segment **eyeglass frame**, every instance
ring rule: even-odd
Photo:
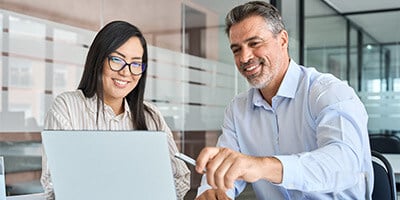
[[[112,71],[117,72],[122,71],[126,66],[130,66],[128,68],[131,74],[134,75],[138,75],[136,76],[143,74],[143,73],[146,69],[146,64],[144,63],[139,62],[135,61],[131,62],[132,63],[127,63],[125,60],[120,57],[116,56],[109,55],[107,56],[108,64],[109,66]],[[109,62],[113,62],[112,59],[113,58],[117,58],[121,60],[125,64],[118,70],[116,70],[111,67],[111,63]],[[131,69],[133,63],[140,64],[142,71],[143,72],[137,73],[133,73]]]

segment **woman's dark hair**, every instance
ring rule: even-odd
[[[268,24],[271,32],[276,35],[286,28],[283,23],[282,18],[278,10],[272,5],[266,2],[262,1],[251,1],[233,8],[227,15],[225,19],[225,23],[226,27],[225,31],[229,36],[229,31],[232,25],[236,24],[249,17],[254,16],[259,16],[263,17]]]
[[[139,39],[143,49],[142,63],[148,68],[148,63],[147,46],[146,41],[140,30],[136,26],[124,21],[112,21],[102,28],[97,34],[90,47],[87,55],[83,74],[78,89],[82,90],[83,94],[88,98],[97,95],[98,99],[97,106],[97,122],[98,120],[100,107],[104,112],[104,104],[103,83],[102,79],[104,62],[107,62],[107,57],[132,37],[136,37]],[[154,120],[154,112],[143,103],[144,99],[145,86],[147,74],[147,69],[142,74],[140,79],[137,85],[126,97],[131,113],[133,126],[138,130],[148,130],[146,123],[144,112],[148,112]]]

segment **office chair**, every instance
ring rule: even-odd
[[[370,134],[369,137],[371,149],[377,151],[381,153],[391,153],[400,154],[400,139],[398,136],[391,134]]]
[[[371,151],[372,157],[372,161],[374,173],[374,186],[372,194],[372,200],[397,200],[396,186],[395,183],[394,173],[390,164],[386,158],[380,153],[376,151]]]

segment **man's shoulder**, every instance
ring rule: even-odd
[[[311,86],[311,90],[318,90],[322,92],[330,88],[335,87],[335,88],[350,89],[350,87],[346,82],[341,80],[333,75],[328,73],[319,73],[315,75],[314,74],[313,80]]]
[[[309,92],[309,99],[314,108],[318,108],[315,110],[321,110],[331,105],[338,104],[338,103],[347,101],[356,102],[352,100],[359,98],[352,87],[348,85],[348,83],[339,79],[331,74],[322,73],[317,77],[315,79],[311,85]]]
[[[328,87],[333,84],[343,84],[343,86],[347,87],[347,84],[343,81],[336,77],[332,74],[318,71],[315,67],[310,67],[300,66],[299,64],[299,67],[302,72],[302,81],[307,81],[310,88],[313,90],[317,89],[318,90],[324,90]]]

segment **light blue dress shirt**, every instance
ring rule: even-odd
[[[352,88],[342,81],[329,74],[318,73],[314,68],[306,68],[291,61],[286,74],[276,95],[272,99],[272,105],[268,104],[263,98],[259,90],[253,88],[244,93],[237,95],[226,108],[224,122],[222,128],[223,132],[218,141],[217,146],[230,148],[245,154],[255,156],[274,156],[280,160],[283,165],[283,180],[281,184],[276,184],[263,180],[251,183],[258,199],[269,199],[273,200],[284,199],[366,199],[366,194],[371,196],[373,181],[373,173],[367,127],[368,115],[363,105]],[[232,198],[240,194],[246,186],[246,181],[235,181],[235,188],[226,193]],[[198,195],[209,188],[203,175],[202,183],[198,191]]]

